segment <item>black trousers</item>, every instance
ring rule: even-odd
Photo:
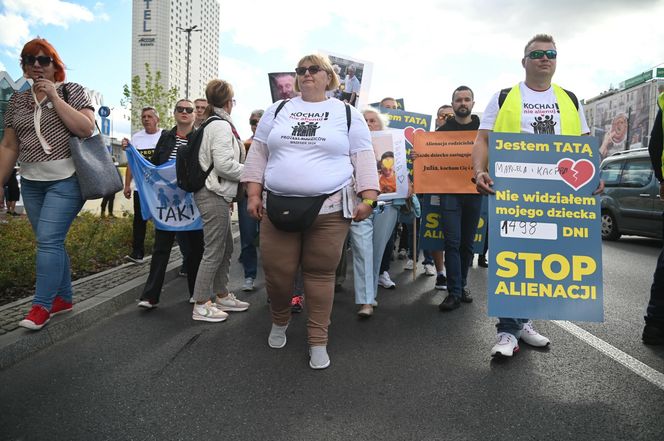
[[[140,300],[147,300],[153,303],[158,303],[163,285],[166,271],[170,256],[171,249],[174,243],[176,232],[161,230],[155,228],[155,237],[152,257],[149,275]],[[186,241],[189,247],[189,253],[187,261],[187,275],[188,287],[190,296],[193,295],[198,269],[202,258],[204,247],[203,230],[178,232],[178,236],[182,241]]]
[[[146,227],[147,221],[143,220],[141,212],[139,192],[135,191],[133,193],[133,206],[134,210],[133,227],[132,255],[135,257],[144,257],[144,244],[146,232]]]

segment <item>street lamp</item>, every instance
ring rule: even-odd
[[[198,29],[198,25],[194,25],[187,28],[177,27],[177,30],[187,33],[187,40],[186,63],[186,77],[185,94],[185,98],[189,99],[189,89],[190,67],[190,54],[191,32],[200,32],[203,30],[199,28]]]

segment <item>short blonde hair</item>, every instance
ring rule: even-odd
[[[328,58],[328,57],[316,54],[312,54],[304,56],[298,63],[296,67],[301,67],[305,63],[311,63],[311,65],[316,65],[320,66],[323,70],[331,76],[330,82],[325,89],[329,91],[337,89],[340,85],[340,81],[338,76],[334,70]],[[295,92],[301,92],[298,79],[296,77],[295,88]]]
[[[537,34],[529,40],[524,49],[524,55],[528,55],[527,54],[528,49],[532,43],[537,42],[552,43],[555,49],[556,45],[555,42],[552,36],[547,34]]]

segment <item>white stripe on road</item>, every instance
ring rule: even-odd
[[[552,321],[557,325],[624,366],[656,386],[664,391],[664,374],[652,368],[638,360],[570,322],[566,321]]]

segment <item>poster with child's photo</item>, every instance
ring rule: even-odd
[[[407,198],[409,182],[406,160],[406,153],[405,138],[402,130],[371,131],[372,140],[379,178],[380,195],[378,199],[385,201],[400,198]]]
[[[359,108],[367,104],[373,63],[353,58],[343,55],[320,51],[321,54],[328,57],[333,68],[339,77],[340,84],[338,89],[328,92],[328,96],[337,98]]]

